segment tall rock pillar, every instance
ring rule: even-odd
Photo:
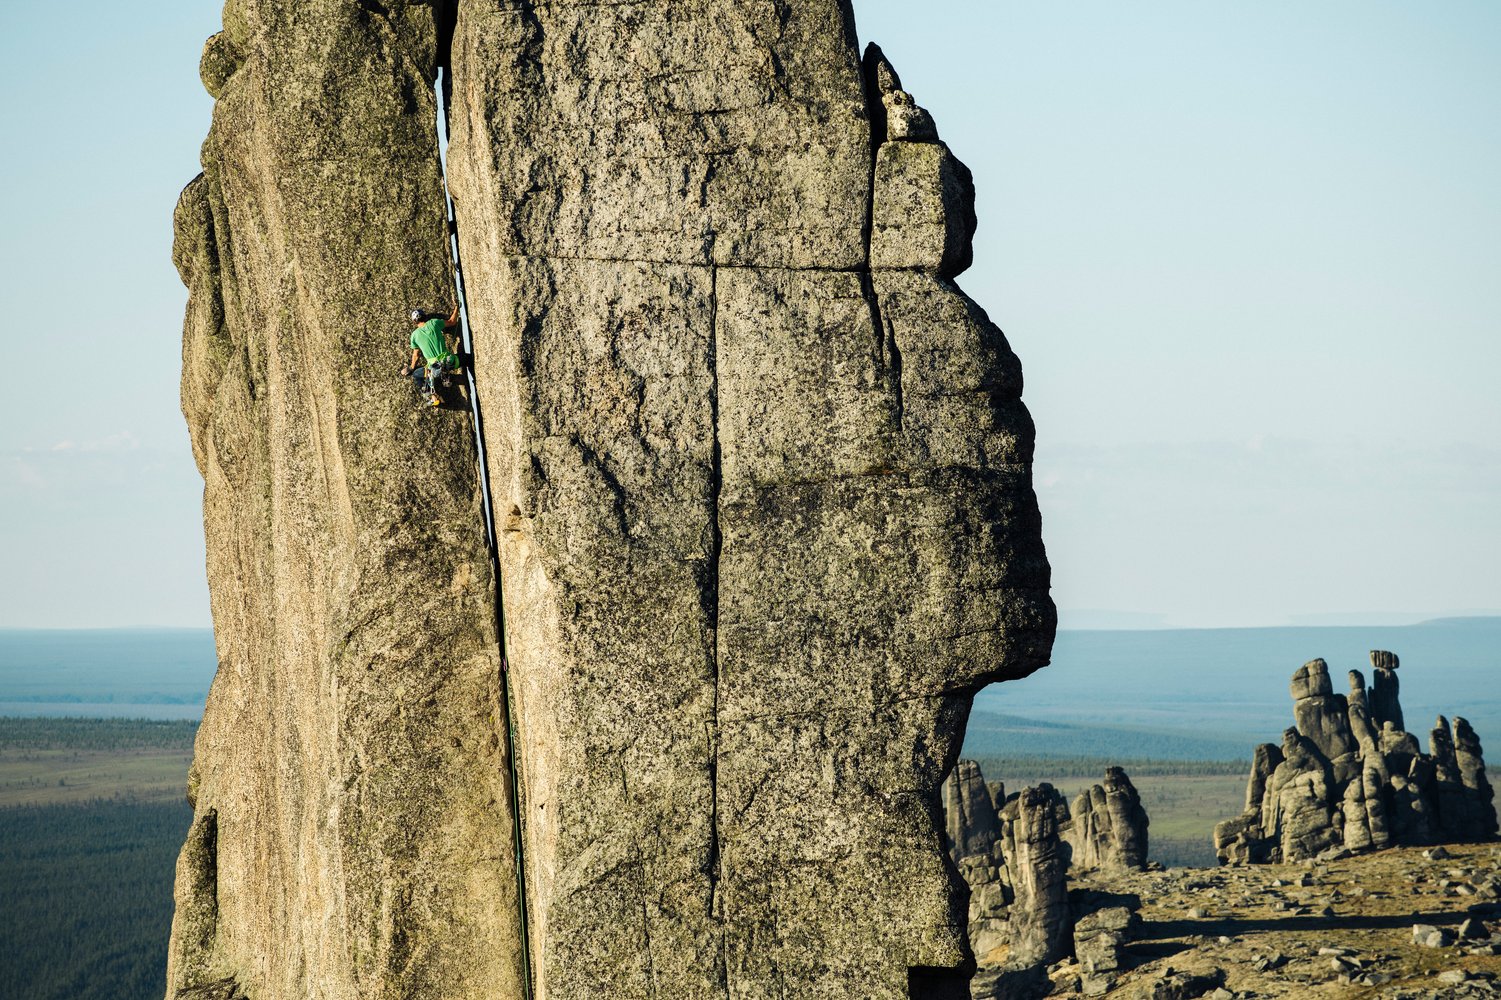
[[[1030,475],[1033,429],[1020,399],[1020,367],[1001,333],[950,280],[967,264],[974,223],[969,177],[878,55],[862,71],[849,4],[828,0],[782,5],[723,0],[500,5],[460,0],[452,51],[450,180],[456,198],[501,555],[523,774],[533,950],[539,997],[909,998],[961,991],[971,965],[960,885],[945,858],[938,785],[954,764],[973,692],[988,682],[1027,674],[1047,661],[1055,622]]]
[[[208,569],[219,664],[197,740],[189,787],[198,814],[179,862],[167,996],[340,1000],[461,1000],[521,995],[521,954],[494,586],[485,544],[475,444],[466,413],[419,410],[397,370],[406,351],[408,308],[444,306],[453,294],[436,126],[438,27],[428,5],[317,0],[230,0],[202,59],[204,83],[217,99],[199,175],[176,207],[174,259],[190,292],[183,347],[182,405],[204,487]]]

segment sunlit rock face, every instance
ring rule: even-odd
[[[201,465],[220,661],[194,768],[198,819],[180,865],[170,993],[256,997],[521,997],[647,997],[896,997],[945,995],[971,971],[961,884],[945,859],[938,786],[954,764],[973,692],[1046,663],[1054,630],[1019,365],[1001,333],[952,280],[969,264],[975,221],[971,178],[877,50],[860,58],[849,8],[839,3],[428,4],[232,0],[202,66],[217,103],[203,169],[179,204],[177,260],[190,291],[183,403]],[[466,413],[419,410],[397,379],[408,307],[444,305],[452,294],[433,84],[442,63],[448,96],[449,170],[472,329],[501,587],[486,553],[475,443]],[[522,815],[512,816],[506,731],[509,686]],[[522,918],[512,837],[520,820],[528,905]]]
[[[1334,695],[1325,660],[1313,660],[1297,670],[1290,685],[1297,725],[1285,732],[1281,748],[1266,743],[1256,750],[1244,813],[1217,825],[1213,841],[1222,864],[1302,860],[1330,850],[1356,851],[1394,846],[1485,840],[1497,835],[1497,816],[1479,739],[1465,719],[1439,717],[1430,735],[1429,753],[1422,754],[1416,737],[1403,731],[1397,679],[1398,657],[1389,651],[1372,651],[1370,657],[1376,680],[1369,692],[1361,672],[1349,671],[1350,695]]]
[[[464,412],[417,411],[399,377],[409,307],[445,304],[452,294],[436,126],[437,24],[429,7],[396,5],[387,17],[335,0],[234,2],[203,56],[204,80],[217,99],[200,175],[184,190],[176,212],[175,259],[190,293],[185,329],[182,403],[204,484],[205,527],[219,666],[197,742],[191,789],[198,813],[179,868],[168,994],[347,999],[516,995],[522,972],[507,763],[503,755],[500,651],[473,436]]]

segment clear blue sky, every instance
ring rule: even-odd
[[[1177,625],[1280,624],[1293,617],[1340,612],[1418,614],[1501,608],[1501,391],[1501,61],[1501,6],[1490,2],[1058,2],[855,0],[862,38],[878,40],[977,180],[981,226],[975,268],[960,281],[1007,332],[1027,371],[1027,400],[1039,425],[1037,479],[1063,623],[1097,621],[1086,609],[1132,612]],[[196,78],[200,42],[219,26],[218,4],[172,0],[141,6],[83,0],[72,4],[9,4],[0,9],[0,123],[12,143],[0,187],[0,299],[21,337],[0,433],[0,626],[206,625],[198,480],[176,403],[183,291],[170,264],[170,209],[195,167],[211,104]],[[30,367],[48,342],[59,352],[35,374]]]

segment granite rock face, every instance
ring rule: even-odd
[[[1124,770],[1118,767],[1109,767],[1106,772],[1104,783],[1092,787],[1075,798],[1070,820],[1061,835],[1071,848],[1072,867],[1114,870],[1140,870],[1147,864],[1149,844],[1149,819],[1138,794]]]
[[[878,50],[860,59],[849,5],[831,0],[779,6],[720,0],[529,4],[231,0],[201,67],[216,106],[203,167],[178,204],[176,260],[189,290],[182,399],[204,483],[210,576],[220,660],[191,775],[198,815],[180,864],[169,996],[231,990],[256,998],[515,997],[591,997],[933,997],[961,986],[972,968],[961,885],[944,855],[939,783],[954,764],[973,692],[1047,663],[1055,622],[1030,470],[1033,434],[1017,361],[997,327],[950,281],[970,263],[973,183]],[[416,410],[395,384],[411,306],[440,307],[454,296],[433,85],[441,68],[448,101],[449,163],[497,541],[498,579],[485,543],[482,489],[468,414]],[[507,734],[514,723],[521,815],[512,815]],[[515,824],[521,824],[528,907],[519,913]]]
[[[1291,684],[1297,726],[1286,731],[1281,748],[1268,744],[1257,747],[1243,814],[1216,826],[1215,846],[1222,864],[1301,860],[1331,849],[1362,850],[1492,838],[1497,833],[1497,819],[1479,741],[1467,721],[1456,718],[1453,727],[1441,716],[1431,734],[1429,754],[1421,753],[1416,737],[1401,730],[1396,654],[1375,650],[1370,655],[1377,682],[1368,692],[1362,674],[1351,670],[1349,698],[1334,694],[1325,661],[1315,659],[1297,670]]]
[[[506,761],[501,737],[504,700],[493,581],[482,525],[482,495],[467,414],[415,411],[396,375],[405,341],[401,319],[414,304],[439,305],[452,298],[436,121],[437,27],[430,7],[394,3],[385,17],[339,0],[279,3],[232,0],[202,59],[205,83],[217,99],[198,177],[185,188],[176,209],[174,259],[189,293],[183,346],[182,404],[204,488],[207,559],[219,665],[198,736],[189,787],[197,814],[179,863],[167,995],[354,1000],[519,995],[522,967]]]

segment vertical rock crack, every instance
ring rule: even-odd
[[[515,723],[506,651],[506,635],[503,587],[482,413],[474,372],[474,349],[464,284],[456,208],[449,185],[447,161],[448,105],[445,92],[450,82],[450,69],[443,65],[436,90],[438,106],[438,128],[441,134],[439,165],[444,187],[449,247],[461,319],[461,342],[470,362],[465,366],[466,384],[471,410],[482,499],[482,515],[494,589],[495,621],[501,668],[498,680],[501,696],[504,751],[509,765],[509,782],[513,829],[513,847],[516,876],[516,902],[519,920],[522,980],[526,1000],[534,995],[530,947],[524,823]]]
[[[712,242],[711,238],[710,287],[710,322],[708,358],[710,375],[709,399],[712,440],[709,486],[711,503],[709,573],[706,589],[711,589],[711,680],[714,686],[708,736],[708,768],[710,799],[710,837],[708,867],[709,889],[709,919],[720,923],[719,973],[728,995],[727,965],[719,889],[722,873],[722,852],[720,843],[718,774],[720,737],[719,726],[720,654],[720,566],[723,538],[720,510],[722,490],[722,455],[719,431],[718,332],[717,267],[712,261]]]

